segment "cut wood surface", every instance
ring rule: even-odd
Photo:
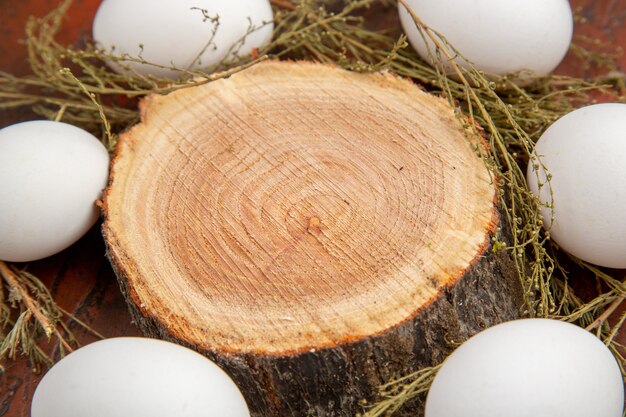
[[[135,320],[147,335],[173,340],[196,349],[218,362],[238,382],[255,416],[349,416],[358,412],[360,398],[372,398],[378,385],[393,376],[443,359],[458,343],[484,327],[517,316],[519,290],[508,255],[488,250],[499,223],[494,182],[476,150],[484,144],[464,127],[445,100],[425,93],[412,83],[389,74],[358,74],[319,64],[272,62],[258,65],[223,80],[161,96],[151,96],[142,103],[142,122],[123,135],[112,168],[112,178],[104,200],[105,222],[103,228],[109,255]]]

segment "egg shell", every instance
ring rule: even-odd
[[[537,142],[527,170],[527,180],[529,189],[538,196],[544,205],[541,210],[545,226],[549,230],[552,239],[568,252],[588,262],[607,267],[626,269],[626,104],[607,103],[584,107],[565,115],[548,128]],[[552,177],[547,185],[547,172]]]
[[[606,346],[592,334],[577,326],[556,320],[538,319],[525,319],[504,323],[490,328],[472,337],[453,352],[444,362],[435,378],[428,394],[424,417],[622,417],[624,390],[622,378],[617,362]]]
[[[48,121],[31,121],[12,125],[0,130],[0,260],[17,262],[30,261],[47,257],[63,250],[81,238],[96,222],[100,212],[95,204],[107,182],[109,162],[108,152],[99,140],[89,133],[77,127],[65,123]]]
[[[508,73],[526,70],[538,75],[546,75],[555,69],[567,53],[573,32],[573,16],[568,0],[484,0],[478,1],[456,0],[405,0],[409,7],[426,25],[445,36],[450,43],[479,69],[487,73],[504,75]],[[399,13],[402,26],[412,46],[425,61],[430,62],[428,47],[434,55],[435,45],[429,40],[427,45],[406,8],[399,4]],[[465,61],[459,58],[455,61],[462,66],[469,67]]]
[[[107,339],[88,345],[68,355],[48,371],[35,391],[31,407],[31,417],[233,417],[249,417],[249,412],[243,396],[231,379],[214,363],[194,351],[172,343],[154,339],[129,337]]]
[[[234,0],[224,1],[202,0],[104,0],[97,11],[93,25],[93,37],[99,46],[117,56],[127,55],[134,58],[140,58],[153,64],[184,69],[208,68],[220,64],[224,59],[231,60],[235,58],[235,53],[239,56],[249,55],[253,48],[259,48],[270,42],[273,31],[273,14],[269,0]],[[143,63],[126,61],[122,65],[112,62],[108,64],[117,72],[126,73],[125,65],[141,74],[167,78],[176,78],[185,74],[168,68],[161,68]],[[209,19],[205,19],[205,15],[211,18],[219,16],[219,26]]]

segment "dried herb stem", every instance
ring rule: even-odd
[[[296,6],[292,3],[287,0],[271,0],[271,4],[278,7],[289,10],[293,10],[292,11],[296,9]]]
[[[71,320],[79,325],[88,332],[99,339],[105,339],[105,336],[103,335],[99,332],[94,329],[86,323],[78,318],[78,317],[59,306],[59,311],[61,312]]]
[[[382,399],[374,405],[370,406],[364,414],[357,417],[372,417],[391,416],[401,408],[408,399],[413,398],[428,392],[433,380],[441,365],[431,367],[427,367],[409,375],[390,382],[383,385],[380,389]]]
[[[59,348],[59,352],[62,356],[76,349],[79,345],[71,329],[62,319],[64,315],[98,338],[102,336],[76,317],[57,305],[47,288],[38,278],[23,270],[19,270],[3,261],[0,261],[0,304],[1,308],[0,323],[0,361],[7,358],[14,359],[21,355],[29,357],[33,371],[39,372],[42,365],[49,366],[53,364],[53,358],[40,346],[39,339],[43,337],[48,343],[54,340],[54,344]],[[12,311],[15,307],[17,319],[12,319]],[[5,327],[10,327],[9,333],[4,333]]]
[[[605,309],[603,313],[599,316],[589,325],[585,329],[589,331],[593,330],[603,325],[605,321],[609,318],[622,303],[626,297],[626,293],[617,298],[610,304],[608,308]]]
[[[0,261],[0,274],[13,290],[17,291],[19,295],[19,299],[25,303],[29,313],[33,314],[45,332],[46,336],[49,338],[55,331],[55,324],[51,323],[49,319],[41,312],[42,308],[29,294],[27,290],[21,285],[16,274],[11,267],[7,265],[4,261]]]

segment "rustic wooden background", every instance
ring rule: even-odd
[[[100,232],[100,225],[96,225],[84,238],[63,252],[47,259],[29,264],[28,268],[46,283],[61,306],[86,322],[106,337],[139,335],[137,328],[132,324],[114,275],[104,255],[104,247]],[[26,19],[31,15],[40,16],[58,5],[59,0],[0,0],[0,69],[17,75],[29,73],[25,49],[19,42],[23,36]],[[604,51],[626,45],[626,0],[571,0],[572,7],[581,19],[576,23],[575,34],[599,39],[604,45],[595,45],[592,49]],[[0,416],[13,417],[26,417],[30,415],[30,400],[40,377],[32,373],[26,360],[6,363],[6,371],[0,375]],[[77,43],[90,36],[92,19],[101,0],[75,0],[60,38],[65,43]],[[573,55],[569,54],[556,73],[578,76],[588,76],[598,70],[583,67]],[[33,117],[24,112],[4,111],[0,113],[0,127]],[[386,24],[398,24],[395,13],[383,14],[372,11],[367,17]],[[79,340],[84,344],[96,340],[91,335],[78,331]],[[621,68],[626,68],[626,56],[620,56]],[[620,341],[626,344],[626,332],[621,332]]]

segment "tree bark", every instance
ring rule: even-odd
[[[254,416],[353,416],[362,409],[360,400],[373,400],[381,383],[443,360],[458,344],[485,327],[518,317],[522,293],[507,253],[492,253],[490,242],[498,231],[497,189],[477,151],[485,143],[468,128],[464,128],[446,101],[428,94],[409,81],[387,74],[357,74],[318,64],[273,62],[257,65],[227,79],[145,100],[142,105],[142,122],[122,136],[103,204],[105,219],[103,230],[110,258],[134,318],[144,334],[174,341],[200,351],[223,367],[239,385]],[[403,411],[414,416],[422,412],[416,403]]]

